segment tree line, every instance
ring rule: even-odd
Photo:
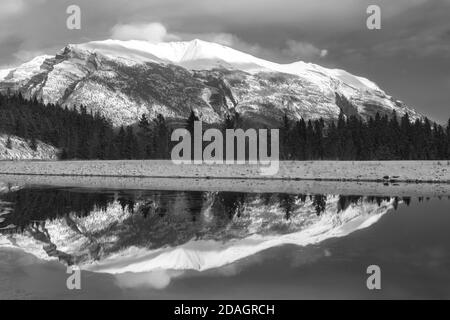
[[[280,155],[285,160],[437,160],[450,159],[450,119],[446,128],[426,118],[422,120],[418,119],[412,122],[407,113],[399,118],[394,110],[390,116],[377,113],[375,117],[365,121],[355,116],[345,117],[342,113],[336,122],[326,124],[322,119],[316,120],[308,120],[290,121],[285,115],[280,133]]]
[[[0,95],[0,133],[17,136],[26,140],[32,149],[36,150],[38,140],[60,149],[59,159],[98,159],[103,160],[126,159],[165,159],[170,156],[168,142],[170,138],[169,129],[163,116],[159,115],[153,121],[143,115],[137,126],[123,126],[115,129],[112,124],[98,113],[91,113],[83,105],[69,109],[56,104],[45,104],[35,99],[25,100],[20,93],[13,95]],[[6,147],[12,148],[11,140],[8,136]]]
[[[90,113],[84,105],[70,109],[56,104],[44,104],[36,99],[26,100],[19,94],[0,95],[0,132],[9,135],[14,135],[27,140],[31,148],[36,149],[38,140],[54,146],[60,150],[60,159],[98,159],[103,160],[126,159],[169,159],[171,150],[175,142],[169,141],[174,125],[169,125],[164,117],[160,115],[153,119],[148,118],[144,113],[136,125],[114,128],[111,123],[98,113]],[[312,120],[291,120],[286,114],[283,118],[280,128],[280,159],[285,160],[437,160],[450,159],[450,122],[444,127],[427,119],[411,121],[407,114],[400,117],[394,112],[390,115],[379,115],[366,121],[356,116],[345,117],[342,113],[336,122],[327,122],[322,119]],[[237,112],[225,117],[223,123],[217,125],[221,130],[243,128],[244,124]],[[193,133],[194,122],[199,120],[193,111],[186,121],[176,126],[182,126]],[[6,147],[12,148],[9,138]]]
[[[23,232],[28,226],[41,222],[54,220],[73,215],[78,218],[87,217],[94,211],[106,212],[108,208],[117,200],[124,212],[140,215],[145,219],[153,217],[159,219],[175,214],[179,216],[182,214],[189,215],[186,220],[194,222],[201,221],[200,217],[205,207],[203,202],[211,200],[211,196],[208,192],[192,191],[185,192],[187,210],[182,212],[172,212],[167,204],[172,199],[170,194],[164,192],[160,198],[155,195],[144,196],[138,193],[117,192],[117,197],[107,193],[81,192],[72,192],[66,190],[25,188],[8,192],[0,195],[0,199],[5,203],[9,213],[4,216],[5,220],[0,222],[0,230],[14,224],[13,232]],[[212,194],[213,200],[211,206],[211,212],[219,226],[224,226],[235,217],[240,218],[246,205],[260,199],[262,205],[267,206],[278,204],[286,220],[290,219],[292,215],[298,212],[299,204],[303,205],[309,200],[318,216],[325,212],[330,198],[325,194],[296,194],[274,193],[250,194],[234,192],[220,192]],[[338,213],[344,211],[352,204],[358,205],[364,201],[381,205],[383,201],[393,201],[393,205],[396,210],[398,205],[402,201],[409,205],[411,201],[411,197],[392,197],[370,196],[366,197],[355,195],[339,195],[336,211]],[[418,198],[419,203],[424,198]]]

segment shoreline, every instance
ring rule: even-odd
[[[253,180],[314,181],[365,182],[400,183],[450,183],[450,161],[446,160],[438,161],[280,161],[278,173],[272,176],[263,176],[260,169],[264,166],[245,164],[233,165],[221,164],[217,165],[204,164],[200,165],[192,164],[175,164],[170,160],[118,160],[64,161],[0,161],[0,175],[54,176],[67,177],[92,177],[125,178],[207,179],[242,179]]]
[[[450,184],[446,183],[395,183],[361,182],[323,181],[288,180],[273,180],[225,179],[212,179],[160,178],[133,178],[70,176],[7,175],[0,175],[0,182],[13,185],[39,187],[76,188],[99,190],[136,190],[192,191],[213,192],[273,193],[302,194],[329,194],[375,196],[421,197],[450,196]]]
[[[317,194],[363,195],[378,196],[450,196],[450,166],[447,161],[371,161],[367,162],[347,161],[328,161],[281,162],[279,174],[269,177],[259,175],[258,166],[246,165],[176,165],[168,161],[134,161],[16,161],[0,162],[0,182],[15,185],[84,188],[113,190],[142,190],[239,192],[262,193]]]

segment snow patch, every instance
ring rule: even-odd
[[[15,82],[19,82],[24,80],[28,80],[35,75],[42,72],[41,66],[46,59],[53,58],[49,55],[42,55],[36,57],[30,61],[25,63],[14,69],[10,69],[8,73],[3,78],[1,77],[2,73],[0,73],[0,79]],[[7,78],[11,75],[11,79]]]
[[[0,135],[0,160],[57,160],[58,150],[52,146],[39,141],[36,142],[37,149],[35,150],[32,149],[29,142],[21,138],[14,136],[10,136],[11,145],[9,149],[7,145],[8,143],[8,135],[4,135]]]
[[[140,62],[164,62],[176,64],[191,69],[210,69],[220,67],[232,68],[249,72],[274,71],[296,75],[308,78],[320,86],[329,85],[329,81],[324,80],[324,76],[335,79],[354,86],[359,89],[380,90],[377,85],[367,79],[355,76],[343,70],[337,69],[329,69],[321,67],[317,65],[300,61],[288,64],[280,64],[261,59],[251,55],[220,44],[194,39],[196,40],[181,42],[172,42],[152,43],[144,41],[133,40],[125,41],[116,40],[96,41],[78,45],[72,45],[76,48],[100,53],[111,58],[120,58],[132,60]]]
[[[1,69],[0,72],[0,81],[3,81],[9,74],[12,70],[15,70],[13,69]]]

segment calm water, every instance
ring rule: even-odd
[[[0,194],[0,299],[33,298],[76,298],[207,299],[221,298],[244,299],[356,298],[450,298],[450,199],[437,198],[352,196],[312,194],[256,194],[252,193],[109,190],[7,186]],[[81,266],[81,290],[68,291],[66,267],[72,265]],[[381,290],[369,291],[366,285],[368,265],[378,265],[381,269]]]

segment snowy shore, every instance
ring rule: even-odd
[[[0,161],[0,181],[14,185],[46,185],[64,187],[76,187],[106,189],[186,190],[207,191],[222,191],[272,193],[282,192],[289,193],[360,195],[421,196],[450,196],[450,166],[447,161],[390,161],[384,162],[372,161],[368,162],[346,161],[281,162],[278,174],[271,177],[260,176],[258,167],[247,165],[222,166],[198,165],[175,165],[168,161],[67,161],[63,162],[45,161]]]
[[[286,161],[280,162],[278,173],[272,176],[261,176],[261,167],[256,165],[213,165],[175,164],[168,160],[135,160],[95,161],[0,161],[0,174],[39,175],[68,176],[130,177],[137,178],[149,177],[156,178],[193,178],[216,179],[263,179],[274,180],[279,179],[288,180],[347,181],[385,182],[429,182],[450,183],[450,161],[446,160],[440,161]]]

